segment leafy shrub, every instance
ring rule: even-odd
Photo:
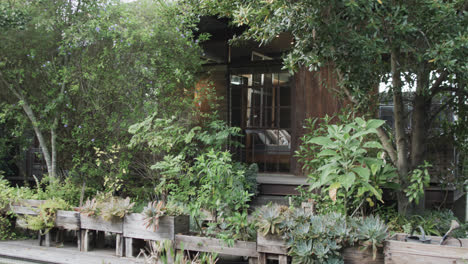
[[[58,210],[66,210],[71,208],[68,203],[61,199],[50,199],[39,205],[38,209],[39,209],[37,216],[26,216],[25,219],[27,227],[32,230],[39,231],[43,234],[47,233],[53,228],[55,224],[56,214]]]
[[[332,124],[329,117],[324,117],[316,130],[317,119],[308,121],[308,127],[312,132],[304,136],[297,155],[304,168],[308,173],[308,179],[311,184],[309,191],[318,189],[324,202],[338,203],[342,204],[342,213],[347,214],[358,209],[367,201],[370,206],[374,206],[374,200],[382,201],[382,187],[397,187],[393,181],[396,177],[395,169],[382,159],[382,153],[374,153],[383,149],[381,144],[371,138],[376,132],[376,128],[380,127],[385,121],[372,119],[367,121],[359,117],[354,118],[350,115],[340,117],[342,124]],[[347,201],[352,201],[351,205]]]
[[[210,150],[210,151],[197,157],[193,169],[193,173],[198,176],[196,183],[197,187],[192,207],[197,208],[203,208],[212,212],[215,217],[222,217],[231,215],[236,212],[240,212],[246,210],[253,194],[249,193],[246,180],[246,172],[245,167],[241,164],[233,161],[231,153],[224,151],[220,151]]]

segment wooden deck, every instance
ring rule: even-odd
[[[303,185],[309,185],[306,180],[308,178],[301,176],[296,176],[292,174],[285,174],[263,173],[259,173],[257,177],[257,182],[259,186],[260,193],[264,195],[295,195],[300,194],[296,190],[297,187]]]
[[[74,246],[65,246],[61,248],[49,247],[41,247],[37,245],[37,240],[21,240],[19,241],[0,241],[0,256],[8,257],[16,259],[29,260],[38,263],[69,264],[78,264],[82,263],[91,264],[107,264],[144,263],[143,259],[119,257],[115,256],[115,249],[98,249],[88,252],[81,252]]]

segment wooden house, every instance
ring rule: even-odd
[[[210,82],[214,85],[218,96],[224,97],[221,106],[222,117],[232,126],[236,126],[242,129],[243,136],[241,140],[244,146],[236,151],[238,159],[244,162],[258,164],[260,173],[258,179],[262,194],[284,195],[298,193],[295,189],[298,185],[305,184],[305,178],[294,154],[300,143],[300,139],[304,132],[303,123],[306,118],[317,117],[334,114],[342,108],[343,103],[329,91],[337,86],[337,81],[330,66],[313,72],[303,68],[293,75],[284,69],[282,63],[282,55],[294,44],[291,36],[287,33],[279,34],[270,44],[260,45],[252,41],[245,41],[234,43],[229,42],[232,37],[242,33],[243,28],[229,27],[227,21],[211,17],[203,17],[200,24],[200,31],[211,34],[210,40],[203,43],[204,57],[209,61],[204,65],[206,74],[199,84],[204,85]]]

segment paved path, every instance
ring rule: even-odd
[[[75,247],[67,246],[62,248],[50,247],[42,247],[37,245],[37,240],[22,240],[18,241],[0,241],[0,256],[12,257],[27,260],[32,260],[44,263],[61,264],[105,264],[143,263],[145,262],[141,259],[118,257],[114,255],[115,250],[98,250],[86,252],[80,252]]]

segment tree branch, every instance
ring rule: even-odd
[[[432,97],[439,93],[441,89],[441,85],[442,83],[448,75],[448,72],[445,71],[440,74],[440,75],[431,87],[430,89],[431,93],[431,97]]]
[[[386,131],[381,127],[377,128],[377,134],[381,142],[383,147],[388,154],[392,162],[392,163],[396,165],[397,159],[397,153],[395,148],[393,147],[392,142]],[[352,95],[348,88],[343,85],[340,85],[347,97],[349,101],[353,104],[357,105],[358,103],[357,101]],[[337,69],[336,70],[338,77],[338,82],[342,84],[343,78],[343,76],[341,72]]]

